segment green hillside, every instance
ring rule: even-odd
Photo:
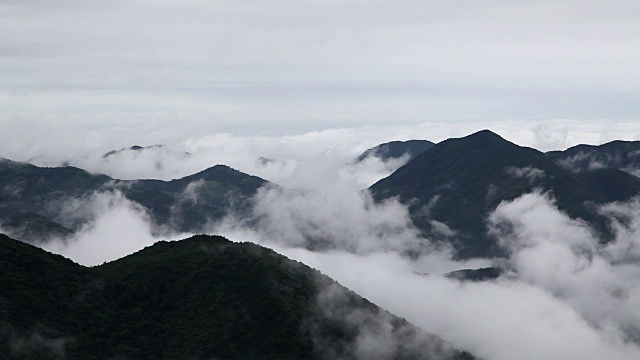
[[[381,334],[381,339],[391,339],[384,359],[473,359],[468,353],[456,351],[441,340],[388,313],[316,271],[265,248],[249,243],[233,243],[221,237],[197,236],[178,242],[161,242],[122,259],[94,268],[82,267],[62,257],[0,235],[0,335],[0,353],[11,359],[310,359],[368,359],[366,350],[359,346],[361,337]]]

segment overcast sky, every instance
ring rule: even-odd
[[[202,132],[219,133],[282,135],[336,127],[381,126],[438,122],[522,120],[531,121],[563,119],[632,122],[640,119],[640,3],[636,0],[423,0],[369,1],[357,0],[215,0],[123,0],[101,1],[73,0],[0,0],[0,123],[5,131],[15,124],[28,122],[40,126],[80,126],[92,129],[119,127],[177,128],[187,123]]]

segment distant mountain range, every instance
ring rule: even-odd
[[[378,145],[365,151],[356,160],[356,162],[361,162],[368,158],[373,157],[379,158],[383,161],[388,161],[394,159],[398,159],[406,156],[408,161],[411,160],[424,151],[429,150],[435,143],[425,140],[409,140],[407,141],[394,141]]]
[[[423,152],[391,175],[371,186],[370,190],[376,200],[395,198],[408,205],[414,223],[427,237],[448,241],[455,245],[461,258],[501,256],[502,252],[495,239],[488,234],[486,224],[488,216],[501,202],[511,200],[536,190],[552,194],[557,201],[557,207],[573,218],[587,221],[604,239],[612,237],[606,218],[597,212],[594,205],[631,199],[640,192],[640,179],[618,168],[632,164],[631,160],[609,163],[605,161],[611,153],[621,154],[623,149],[636,148],[637,143],[626,144],[611,152],[609,146],[589,147],[589,157],[603,160],[597,167],[579,166],[580,171],[574,171],[575,167],[567,165],[568,159],[573,159],[576,147],[563,152],[543,153],[537,150],[516,145],[489,131],[482,131],[466,137],[446,140]]]
[[[318,272],[257,245],[231,242],[221,237],[197,236],[177,242],[161,242],[127,257],[91,269],[0,234],[0,359],[175,359],[369,359],[374,355],[366,345],[384,338],[387,352],[380,359],[474,359],[470,354],[456,350],[442,340],[385,311]],[[500,204],[533,192],[550,193],[561,211],[590,225],[604,242],[614,238],[610,220],[598,211],[599,205],[634,199],[640,192],[640,142],[616,141],[599,146],[580,145],[566,150],[546,153],[512,143],[487,130],[459,138],[449,139],[436,144],[425,141],[393,142],[379,145],[362,154],[359,162],[373,155],[385,161],[405,157],[410,161],[368,189],[377,203],[395,198],[407,206],[414,225],[423,237],[452,245],[459,259],[505,257],[506,252],[488,229],[488,218]],[[15,238],[35,243],[55,237],[69,237],[92,221],[90,213],[71,216],[65,209],[98,194],[118,192],[148,214],[156,230],[169,229],[174,232],[197,232],[210,222],[231,214],[245,220],[252,219],[255,194],[270,182],[220,164],[178,180],[121,180],[71,167],[46,168],[0,158],[0,228]],[[444,276],[461,281],[490,281],[504,274],[499,267],[457,270]],[[144,151],[133,147],[122,151]]]
[[[597,211],[598,205],[631,199],[640,193],[640,178],[635,176],[640,168],[640,142],[616,141],[599,146],[580,145],[566,150],[546,153],[514,144],[487,130],[461,138],[448,139],[437,144],[424,140],[385,143],[368,150],[360,156],[360,160],[373,156],[386,160],[408,156],[407,164],[369,188],[376,202],[396,198],[408,206],[413,223],[425,238],[453,244],[459,258],[503,256],[504,252],[487,229],[487,217],[502,203],[535,191],[546,192],[553,196],[558,207],[572,218],[587,221],[604,241],[613,237],[608,219]],[[119,191],[127,198],[148,212],[157,230],[168,229],[175,232],[199,232],[208,224],[232,213],[245,220],[253,220],[253,197],[267,181],[220,164],[193,175],[171,181],[149,180],[116,180],[105,175],[91,174],[75,167],[43,168],[4,159],[0,161],[0,228],[14,237],[34,242],[43,241],[53,236],[66,237],[79,230],[89,220],[83,217],[67,218],[60,207],[70,199],[83,199],[97,192]],[[310,239],[309,243],[317,242],[323,239]],[[143,151],[132,148],[126,151]]]
[[[117,180],[101,174],[91,174],[75,167],[45,168],[0,158],[0,228],[18,238],[31,241],[43,241],[52,236],[68,236],[81,228],[89,219],[76,217],[68,218],[61,210],[68,201],[86,198],[98,191],[119,191],[128,199],[140,205],[147,210],[157,227],[165,226],[175,231],[187,232],[199,232],[208,221],[215,221],[233,212],[241,213],[251,211],[251,200],[258,188],[266,184],[266,180],[245,174],[223,165],[217,165],[193,175],[171,181],[151,180]]]
[[[146,150],[155,149],[161,149],[165,146],[161,145],[154,145],[145,147],[137,145],[133,145],[133,146],[127,148],[123,148],[118,150],[112,150],[108,152],[103,155],[103,158],[107,158],[116,155],[128,152],[141,152]]]
[[[233,243],[221,237],[197,236],[177,242],[160,242],[125,258],[89,269],[30,245],[0,235],[0,353],[3,359],[246,359],[413,359],[472,360],[471,354],[456,350],[442,340],[383,310],[311,268],[286,258],[268,249],[249,243]]]
[[[577,171],[583,171],[594,170],[604,168],[614,168],[628,172],[634,175],[640,175],[640,142],[636,141],[614,141],[599,146],[585,145],[580,145],[572,147],[564,151],[553,151],[546,154],[560,165],[570,170]]]

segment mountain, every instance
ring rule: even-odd
[[[488,268],[472,269],[464,269],[455,271],[445,274],[446,277],[456,279],[463,281],[470,281],[474,282],[487,281],[499,278],[502,275],[503,271],[502,269],[495,267],[486,267]]]
[[[429,151],[424,152],[389,176],[373,185],[369,189],[377,202],[396,197],[408,206],[414,223],[427,237],[452,243],[458,251],[458,256],[462,258],[499,256],[503,254],[495,239],[487,233],[486,220],[489,215],[501,202],[512,200],[522,195],[538,190],[551,193],[557,201],[557,207],[573,218],[588,221],[605,239],[612,236],[606,219],[595,210],[593,205],[614,201],[628,200],[640,192],[640,179],[616,169],[601,169],[579,173],[571,171],[557,164],[555,160],[534,149],[518,146],[489,131],[485,130],[462,138],[449,139],[433,146]]]
[[[606,168],[613,168],[625,171],[633,175],[640,176],[640,141],[613,141],[599,146],[585,145],[578,145],[563,151],[556,151],[548,152],[547,156],[554,160],[560,165],[568,169],[575,171],[585,171]]]
[[[134,145],[128,148],[124,148],[117,150],[112,150],[108,152],[103,155],[103,158],[108,158],[112,156],[120,154],[129,152],[134,153],[138,153],[146,150],[155,149],[161,149],[165,146],[161,145],[154,145],[145,147],[137,145]]]
[[[255,244],[231,242],[221,237],[197,236],[178,242],[161,242],[119,260],[96,267],[86,268],[60,256],[0,235],[0,329],[0,353],[7,359],[276,359],[369,359],[374,355],[380,359],[474,359],[470,354],[456,350],[442,340],[383,310],[315,270]]]
[[[432,142],[425,140],[410,140],[406,141],[394,141],[378,145],[365,151],[356,160],[356,162],[360,162],[370,157],[377,157],[383,161],[387,161],[393,159],[397,159],[406,156],[411,160],[421,153],[429,149],[435,144]]]
[[[109,151],[102,156],[104,159],[108,160],[113,157],[119,155],[124,155],[129,154],[134,156],[134,157],[138,154],[155,150],[163,150],[163,153],[168,154],[172,154],[175,156],[177,155],[178,157],[185,158],[191,155],[189,152],[183,151],[174,153],[169,149],[163,145],[142,146],[136,145],[127,148],[123,148],[118,150],[113,150]]]
[[[118,181],[116,185],[124,194],[128,198],[140,204],[150,211],[154,220],[159,224],[168,225],[174,230],[184,232],[197,232],[209,221],[219,220],[231,212],[240,216],[250,213],[252,208],[252,198],[259,188],[269,183],[258,177],[248,175],[224,165],[217,165],[200,172],[180,179],[168,181],[154,180]]]
[[[267,181],[257,177],[248,175],[223,165],[218,165],[193,175],[171,181],[151,180],[138,180],[130,181],[113,179],[103,174],[91,174],[79,168],[70,167],[45,168],[0,158],[0,228],[23,240],[43,241],[52,236],[65,237],[77,231],[91,220],[91,214],[68,214],[65,208],[70,202],[85,200],[97,192],[106,192],[119,191],[128,199],[140,205],[146,210],[157,227],[167,227],[176,231],[198,231],[209,221],[218,220],[230,213],[242,214],[250,211],[252,197]]]
[[[0,158],[0,227],[6,231],[22,239],[41,240],[50,236],[66,236],[73,232],[71,223],[57,221],[56,216],[58,209],[54,209],[52,204],[60,204],[70,198],[81,198],[91,192],[99,189],[112,179],[104,175],[93,175],[75,167],[43,168],[25,163],[16,162]]]

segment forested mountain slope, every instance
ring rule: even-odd
[[[11,359],[177,359],[368,359],[375,355],[382,359],[473,359],[469,354],[452,349],[447,343],[390,314],[309,267],[254,244],[231,242],[221,237],[195,236],[178,242],[160,242],[122,259],[93,268],[82,267],[65,258],[0,235],[0,333],[0,353]]]

